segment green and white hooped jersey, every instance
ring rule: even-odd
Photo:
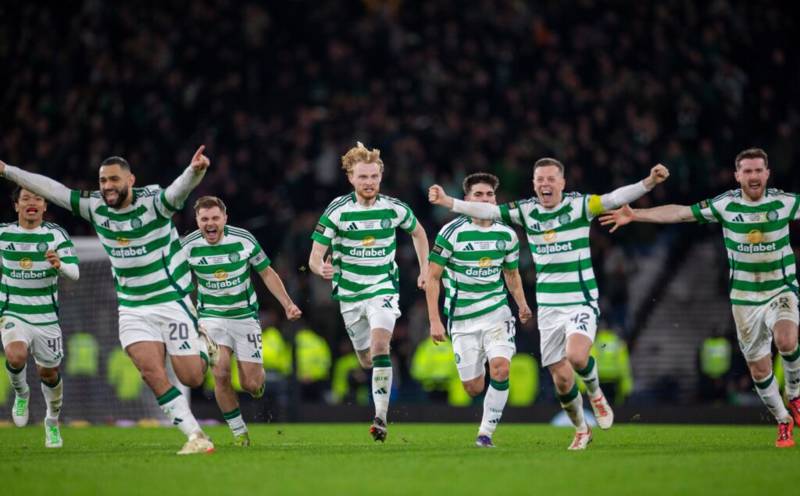
[[[187,236],[182,243],[191,268],[196,277],[198,285],[198,312],[200,317],[237,319],[256,318],[259,307],[255,291],[251,283],[251,267],[258,273],[269,267],[271,262],[253,235],[246,230],[232,226],[225,226],[223,238],[216,244],[209,244],[198,230]]]
[[[449,322],[472,320],[482,317],[508,305],[507,294],[502,277],[502,270],[517,269],[519,261],[519,241],[513,229],[501,222],[493,222],[489,227],[482,227],[473,223],[470,217],[460,216],[447,224],[439,231],[429,258],[430,262],[435,263],[444,267],[445,306],[444,312]]]
[[[401,228],[410,234],[417,225],[416,217],[405,203],[391,197],[380,194],[372,206],[364,207],[357,202],[355,192],[333,200],[322,215],[311,237],[315,241],[332,247],[332,260],[335,270],[332,295],[335,300],[346,302],[361,301],[375,296],[398,293],[398,270],[395,262],[396,242],[396,229]]]
[[[721,224],[730,267],[730,298],[733,305],[760,305],[766,303],[779,293],[798,291],[794,253],[790,244],[789,222],[800,219],[800,196],[775,189],[767,189],[764,196],[757,202],[746,201],[740,188],[698,203],[690,207],[695,218],[700,223],[717,222]]]
[[[524,227],[536,269],[536,298],[538,306],[558,306],[591,304],[598,299],[598,290],[592,266],[589,237],[591,220],[604,211],[599,195],[589,195],[577,193],[565,193],[560,204],[551,209],[544,208],[536,197],[500,205],[501,218],[508,224],[513,223]]]
[[[2,276],[0,280],[0,316],[13,316],[32,325],[49,325],[58,324],[58,272],[47,260],[45,255],[48,250],[56,251],[62,264],[78,264],[73,243],[65,230],[55,224],[47,222],[32,230],[24,229],[16,223],[0,224],[0,263],[2,267]]]
[[[70,200],[72,212],[87,220],[93,225],[104,248],[110,259],[120,307],[137,307],[181,300],[193,289],[188,262],[182,249],[178,233],[172,221],[172,215],[182,206],[169,204],[162,188],[155,184],[141,188],[133,188],[133,203],[124,209],[112,209],[106,205],[99,191],[95,192],[72,190]]]

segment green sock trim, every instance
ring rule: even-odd
[[[587,377],[592,371],[595,365],[595,359],[590,354],[587,364],[587,366],[583,369],[576,371],[579,375],[583,377]]]
[[[61,377],[60,373],[58,373],[56,381],[52,384],[51,384],[41,379],[41,383],[50,388],[54,388],[58,386],[61,382],[62,377]]]
[[[13,368],[6,360],[5,365],[6,369],[13,374],[18,374],[24,370],[25,369],[25,365],[24,364],[22,368],[18,369]]]
[[[579,395],[579,391],[577,385],[578,384],[573,384],[572,389],[568,393],[564,394],[557,394],[557,398],[559,399],[560,403],[565,404],[569,403],[575,399]]]
[[[161,396],[157,398],[157,403],[158,401],[159,406],[163,405],[173,400],[181,395],[180,391],[175,387],[171,387],[168,391]]]
[[[497,381],[493,379],[490,379],[490,386],[495,389],[499,391],[504,391],[509,389],[509,379],[508,379],[501,381]]]
[[[765,389],[770,386],[774,379],[774,375],[770,373],[770,376],[763,380],[764,381],[759,382],[755,380],[754,381],[755,386],[759,389]]]
[[[390,367],[392,366],[391,362],[390,355],[386,354],[387,355],[378,355],[373,357],[372,361],[373,367]]]
[[[786,361],[789,362],[793,362],[799,358],[800,358],[800,345],[798,345],[793,352],[791,352],[787,354],[781,354],[782,358]]]
[[[235,418],[241,416],[241,413],[239,408],[237,406],[237,408],[227,413],[223,412],[223,418],[227,421]]]

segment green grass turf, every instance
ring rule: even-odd
[[[652,496],[658,494],[773,494],[790,489],[800,457],[800,448],[779,450],[773,447],[775,431],[771,426],[743,427],[619,425],[607,432],[595,431],[595,439],[586,452],[569,452],[565,449],[572,437],[572,429],[520,424],[501,425],[495,437],[497,449],[477,449],[473,444],[476,426],[465,424],[391,424],[387,444],[374,443],[367,433],[368,424],[272,425],[250,425],[253,448],[235,448],[226,426],[207,428],[217,445],[216,454],[176,457],[183,440],[178,430],[161,428],[63,428],[65,447],[60,450],[45,450],[42,427],[0,428],[0,475],[4,495],[86,495],[97,494],[186,495],[323,494],[436,495],[485,494],[587,495],[628,494]]]

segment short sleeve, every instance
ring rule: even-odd
[[[323,214],[320,218],[311,236],[313,240],[327,246],[329,246],[336,235],[338,230],[336,226],[327,215]]]
[[[398,226],[399,227],[408,233],[411,233],[415,229],[417,224],[417,220],[415,216],[409,206],[402,202],[398,202],[396,210],[400,216],[401,220]]]
[[[56,238],[56,251],[62,263],[71,264],[78,264],[79,262],[74,245],[69,236],[60,229]]]
[[[446,266],[450,258],[452,257],[453,249],[452,243],[439,233],[436,237],[433,247],[429,254],[429,262],[442,266]]]
[[[720,222],[719,215],[714,205],[714,200],[708,199],[710,200],[704,200],[695,204],[690,207],[692,213],[696,221],[702,224],[716,222]]]
[[[506,252],[503,261],[503,269],[508,270],[513,270],[518,268],[519,264],[519,241],[515,233],[513,231],[511,234],[511,240],[506,248]]]
[[[99,192],[84,191],[78,190],[70,190],[70,209],[73,214],[91,222],[91,207],[92,197],[94,194],[99,195]]]
[[[259,273],[271,265],[271,261],[261,247],[259,243],[256,242],[253,247],[249,260],[250,265]]]
[[[519,202],[515,201],[499,205],[502,220],[507,224],[514,224],[524,226],[523,215]]]

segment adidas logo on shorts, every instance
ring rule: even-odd
[[[190,343],[189,345],[188,341],[184,341],[182,345],[179,348],[179,350],[190,350],[192,349]]]

